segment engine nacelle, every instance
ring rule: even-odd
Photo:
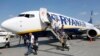
[[[87,35],[88,37],[92,37],[92,38],[97,36],[98,33],[97,32],[95,29],[91,29],[87,30]]]

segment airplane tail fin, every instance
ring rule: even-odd
[[[93,22],[93,21],[90,17],[90,20],[88,22],[92,24]]]
[[[92,24],[93,22],[93,11],[91,11],[90,20],[88,22]]]

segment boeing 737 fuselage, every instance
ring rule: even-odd
[[[79,20],[75,18],[69,17],[61,14],[55,13],[50,12],[45,9],[46,8],[42,8],[38,11],[30,11],[24,12],[20,14],[16,17],[11,18],[5,21],[1,24],[2,27],[11,31],[18,34],[25,34],[31,32],[34,34],[40,35],[43,34],[44,35],[48,33],[46,32],[50,32],[46,30],[47,24],[45,23],[50,23],[51,25],[52,20],[56,19],[55,18],[59,20],[61,25],[62,23],[64,26],[64,28],[65,32],[69,34],[70,35],[76,35],[74,34],[79,35],[85,34],[89,37],[95,37],[99,35],[100,33],[99,29],[98,29],[91,24],[87,22]]]

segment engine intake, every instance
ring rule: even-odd
[[[87,33],[88,37],[96,37],[97,35],[97,34],[96,30],[92,29],[88,30]]]

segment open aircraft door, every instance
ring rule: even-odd
[[[46,8],[40,8],[39,15],[42,25],[42,27],[44,30],[47,26],[49,22],[50,24],[50,21],[48,17],[48,13]]]
[[[48,20],[47,9],[45,8],[40,8],[40,13],[39,11],[41,21],[44,23],[50,23],[49,18]]]

